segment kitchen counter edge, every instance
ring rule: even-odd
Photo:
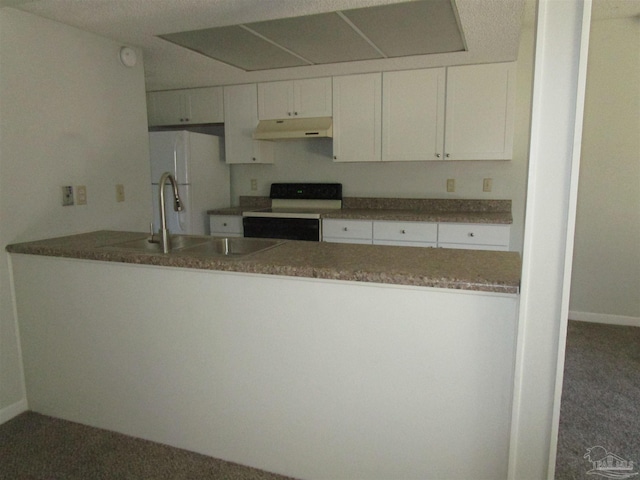
[[[250,255],[235,257],[197,255],[186,250],[163,254],[105,248],[124,242],[148,237],[146,233],[103,230],[81,234],[9,245],[5,249],[11,253],[37,255],[147,265],[287,276],[453,289],[514,294],[519,293],[521,261],[519,252],[505,252],[435,248],[345,244],[320,242],[284,241],[277,246]]]
[[[398,209],[366,209],[345,208],[326,213],[321,213],[321,219],[347,219],[351,220],[394,221],[436,222],[482,224],[512,224],[513,218],[511,212],[446,212]],[[243,212],[260,210],[259,208],[243,207],[230,207],[226,208],[208,210],[207,215],[214,215],[242,216]]]

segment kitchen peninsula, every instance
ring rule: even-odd
[[[166,255],[117,249],[117,244],[145,237],[143,233],[103,231],[8,246],[11,258],[30,407],[35,411],[160,442],[299,478],[506,478],[513,384],[520,259],[517,252],[502,252],[289,241],[241,258],[203,256],[185,250]]]

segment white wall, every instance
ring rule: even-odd
[[[37,412],[132,435],[301,479],[502,479],[506,477],[518,295],[494,293],[147,266],[12,254],[31,409]],[[159,302],[157,294],[172,285],[172,302]]]
[[[584,129],[578,199],[574,260],[571,291],[570,318],[640,325],[640,71],[640,18],[596,20],[592,24],[588,66]]]
[[[67,26],[8,8],[0,9],[0,283],[0,423],[25,405],[16,329],[10,290],[8,260],[4,247],[10,243],[101,229],[146,230],[151,212],[144,78],[142,62],[133,68],[126,68],[117,60],[120,44]],[[88,202],[86,206],[61,207],[61,185],[87,186]],[[116,203],[115,184],[125,185],[126,202]]]
[[[332,158],[332,140],[326,139],[275,142],[275,165],[232,165],[232,199],[237,204],[239,195],[268,195],[271,182],[294,181],[334,181],[343,183],[343,196],[492,199],[511,199],[514,219],[511,242],[514,249],[521,250],[523,230],[530,120],[530,104],[533,57],[533,29],[529,26],[523,30],[518,60],[514,155],[512,161],[410,162],[333,163]],[[482,182],[485,177],[493,178],[493,192],[487,193],[482,191]],[[447,178],[456,178],[456,193],[446,193],[446,182]],[[258,191],[250,191],[250,181],[253,177],[258,180]]]

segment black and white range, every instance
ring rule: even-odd
[[[277,238],[295,240],[320,241],[322,236],[321,227],[321,220],[322,214],[342,208],[342,184],[338,183],[273,183],[270,190],[271,208],[243,212],[244,237]]]

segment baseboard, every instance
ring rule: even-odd
[[[617,315],[605,314],[586,312],[569,311],[569,319],[572,320],[596,323],[608,324],[626,326],[633,326],[640,327],[640,317],[636,317]]]
[[[0,410],[0,425],[10,420],[20,414],[28,410],[28,404],[26,399],[22,399],[22,400],[1,409]]]

